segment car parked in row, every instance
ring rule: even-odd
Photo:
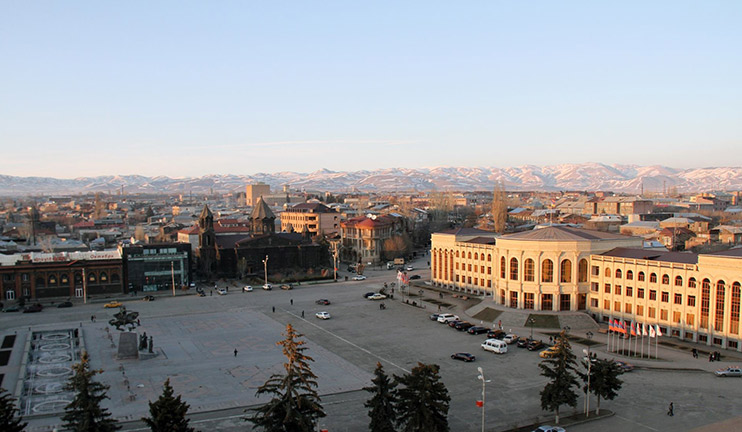
[[[434,313],[429,316],[430,320],[435,321],[439,320],[438,319],[441,314],[435,313]]]
[[[247,285],[243,287],[243,292],[251,292],[253,291],[253,287],[249,285]]]
[[[488,351],[499,354],[504,354],[508,352],[508,347],[506,343],[501,340],[497,339],[487,339],[481,344],[482,350]]]
[[[320,299],[315,302],[315,303],[319,305],[329,305],[332,303],[327,299]]]
[[[262,286],[263,291],[264,290],[272,290],[272,285],[269,283],[267,283]]]
[[[117,301],[112,301],[105,304],[104,303],[104,308],[117,308],[123,306],[123,305],[121,302]]]
[[[480,326],[473,326],[467,329],[467,333],[474,335],[483,334],[481,333],[485,333],[489,330],[487,328]]]
[[[459,317],[456,315],[448,313],[444,313],[439,316],[437,320],[440,323],[448,323],[452,321],[459,320]]]
[[[456,330],[461,331],[465,331],[474,326],[472,323],[466,321],[462,321],[462,322],[457,323],[454,327]]]
[[[16,305],[11,305],[13,306],[9,306],[3,309],[3,312],[18,312],[20,311],[20,307]]]
[[[36,303],[26,307],[23,309],[23,313],[35,313],[43,311],[43,307],[40,303]]]
[[[518,336],[514,334],[506,334],[503,338],[502,340],[508,344],[512,344],[518,341]]]
[[[325,320],[330,319],[331,317],[329,313],[324,311],[322,312],[317,312],[315,315],[317,318]]]
[[[455,353],[451,355],[451,358],[456,360],[460,360],[466,362],[471,362],[475,361],[476,357],[473,355],[469,353],[463,352],[458,352],[460,353]]]
[[[217,294],[220,295],[227,295],[228,293],[227,289],[225,288],[218,288],[217,290]]]
[[[527,348],[530,343],[533,342],[533,339],[529,338],[522,338],[518,340],[516,344],[518,348]]]
[[[557,352],[557,348],[555,347],[549,347],[539,353],[539,357],[546,359],[551,358],[555,356]]]
[[[364,294],[363,297],[367,299],[369,297],[377,293],[374,292],[368,292]]]
[[[487,334],[488,339],[489,338],[498,339],[503,339],[506,334],[504,331],[500,330],[489,330]]]
[[[538,340],[533,340],[525,347],[530,351],[534,351],[542,349],[545,346],[542,341]]]
[[[556,426],[552,426],[544,425],[546,426],[541,426],[531,432],[565,432],[567,431],[563,428]]]
[[[419,275],[412,275],[408,278],[411,280],[417,280],[421,279],[421,276]]]
[[[352,278],[355,281],[360,281],[368,279],[363,275],[357,275]]]

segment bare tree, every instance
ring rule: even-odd
[[[504,188],[503,183],[499,181],[495,183],[493,194],[492,209],[491,213],[494,227],[494,231],[498,233],[504,233],[507,222],[507,200]]]

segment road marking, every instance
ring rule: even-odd
[[[658,429],[653,428],[649,426],[639,423],[624,417],[619,415],[614,415],[617,417],[621,419],[640,426],[644,427],[653,431],[658,431]]]
[[[287,313],[298,318],[320,330],[368,354],[369,355],[387,363],[407,373],[411,373],[410,371],[400,366],[389,360],[377,355],[370,351],[340,336],[308,320],[299,316],[294,313],[284,310]]]

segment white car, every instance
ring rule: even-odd
[[[513,334],[508,334],[504,336],[502,340],[506,343],[508,344],[512,344],[518,341],[519,337],[517,335]]]
[[[316,317],[320,319],[326,320],[331,318],[330,314],[327,312],[319,312],[315,314]]]
[[[249,285],[245,286],[243,288],[244,293],[245,292],[251,292],[253,291],[253,287]]]
[[[405,270],[408,271],[413,271],[414,269],[414,267],[410,265],[409,265],[405,267]]]
[[[367,279],[366,276],[362,275],[357,275],[353,277],[353,280],[358,281],[366,280]]]
[[[218,288],[217,291],[218,295],[226,295],[228,293],[226,289],[227,288]]]
[[[268,283],[269,284],[264,284],[262,287],[262,289],[267,290],[272,290],[272,285]]]
[[[386,297],[388,296],[378,293],[376,293],[366,298],[370,299],[368,300],[380,300],[388,298]]]
[[[541,426],[536,429],[532,432],[565,432],[567,431],[563,428],[555,426]]]
[[[448,313],[446,313],[440,315],[437,320],[440,323],[448,323],[455,320],[459,320],[459,317],[456,315]]]

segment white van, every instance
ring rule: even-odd
[[[482,349],[495,353],[502,354],[507,353],[508,347],[507,343],[501,340],[495,339],[486,339],[481,345]]]

